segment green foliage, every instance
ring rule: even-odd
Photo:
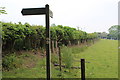
[[[25,64],[31,63],[36,61],[37,60],[35,56],[32,54],[26,52],[26,53],[19,55],[15,54],[17,53],[12,53],[4,56],[2,59],[2,63],[3,71],[6,70],[11,70],[20,68],[25,67]],[[30,61],[28,62],[27,62],[28,59]],[[25,61],[25,60],[26,60],[26,61]]]
[[[9,23],[1,22],[2,24],[2,33],[3,47],[3,51],[7,49],[8,50],[10,51],[15,50],[27,50],[40,48],[44,48],[45,47],[46,33],[45,35],[46,30],[45,27],[38,25],[40,26],[36,25],[31,25],[28,23],[22,24],[20,21],[18,24],[14,23]],[[51,40],[57,40],[55,41],[62,43],[60,44],[64,45],[68,44],[68,41],[70,41],[74,43],[74,42],[82,39],[86,40],[84,39],[90,39],[95,38],[98,36],[94,33],[89,34],[83,31],[77,30],[74,28],[73,28],[66,26],[59,25],[57,26],[54,25],[53,27],[50,27],[51,36]]]
[[[40,47],[40,41],[45,39],[45,28],[42,26],[31,26],[27,23],[24,24],[24,25],[19,22],[18,24],[8,23],[3,23],[2,21],[2,34],[3,46],[3,50],[5,49],[9,49],[9,50],[13,49],[17,50],[28,49],[34,48],[32,49]]]
[[[61,50],[62,58],[63,63],[67,66],[66,67],[70,69],[70,67],[74,66],[73,65],[74,59],[73,60],[74,56],[72,55],[80,53],[87,49],[87,46],[82,46],[84,47],[77,46],[69,47],[63,46]]]
[[[67,47],[68,50],[68,48],[72,49],[72,55],[74,59],[73,66],[78,67],[80,67],[80,59],[83,58],[85,59],[86,63],[85,62],[86,68],[86,78],[118,78],[118,48],[117,50],[118,45],[118,41],[116,40],[100,40],[100,41],[93,45],[87,48],[87,50],[84,46],[84,51],[80,52],[81,50],[81,48],[79,46]],[[37,56],[34,57],[38,60],[33,62],[37,64],[34,67],[30,68],[27,67],[23,68],[15,69],[8,71],[3,71],[2,74],[2,78],[46,78],[46,67],[45,62],[46,64],[46,58],[41,58]],[[59,71],[59,67],[52,64],[51,65],[51,78],[69,78],[73,79],[74,78],[81,78],[80,76],[81,72],[80,69],[71,69],[71,72],[69,72],[69,69],[64,68],[63,67],[61,72]],[[31,60],[27,59],[26,58],[26,57],[30,57],[30,55],[25,53],[23,53],[20,59],[22,59],[24,63],[24,61],[30,62],[31,65]],[[53,58],[57,55],[52,54],[51,58]],[[62,62],[62,65],[64,65],[64,62]],[[61,73],[61,76],[57,76],[60,75]],[[33,56],[35,55],[33,54],[32,54]],[[66,52],[68,53],[67,50]],[[68,58],[67,56],[66,58]],[[57,57],[56,59],[58,59]]]
[[[51,54],[51,62],[54,63],[58,63],[58,59],[59,57],[55,54]],[[54,56],[54,57],[53,58],[53,56]]]
[[[15,53],[14,54],[6,55],[7,56],[3,57],[2,62],[3,69],[8,70],[9,70],[20,67],[22,62],[22,61],[18,59]]]
[[[55,27],[54,28],[56,35],[55,33],[56,38],[55,36],[56,39],[54,40],[61,41],[63,39],[64,35],[64,30],[62,28],[64,27],[61,25],[59,25]],[[52,34],[51,33],[51,35],[52,35]]]
[[[0,7],[0,15],[3,14],[7,14],[5,8],[6,7]]]
[[[98,34],[96,33],[89,33],[87,36],[88,39],[93,39],[98,37]]]
[[[21,60],[21,66],[16,67],[18,68],[11,69],[8,71],[3,70],[3,72],[2,77],[5,78],[19,78],[17,77],[22,78],[45,78],[46,76],[46,69],[44,68],[46,68],[45,64],[46,62],[46,58],[44,58],[40,59],[40,57],[33,55],[35,54],[30,54],[26,52],[24,53],[23,54],[18,56],[19,55],[15,56],[20,62]],[[18,62],[17,64],[19,64]],[[32,67],[31,65],[32,63]]]
[[[112,26],[108,29],[109,33],[104,32],[100,33],[102,32],[97,32],[98,37],[101,38],[105,38],[110,39],[119,40],[119,38],[120,34],[119,36],[120,29],[120,25],[114,25]]]
[[[87,49],[87,46],[79,47],[80,46],[76,46],[69,48],[71,49],[73,54],[75,54],[80,53]]]
[[[118,39],[119,32],[119,28],[120,26],[118,25],[113,25],[115,26],[111,26],[109,29],[109,35],[108,36],[109,38]]]
[[[86,66],[86,78],[118,78],[118,57],[119,59],[118,54],[118,41],[116,40],[111,40],[104,39],[100,40],[93,45],[89,47],[84,51],[79,54],[78,52],[78,54],[74,54],[74,59],[79,60],[82,58],[84,58],[86,62],[85,64]],[[81,64],[78,62],[74,62],[74,65],[78,66]]]
[[[66,66],[66,67],[70,69],[72,66],[73,61],[72,50],[69,48],[66,47],[62,48],[61,52],[62,56],[62,60]]]
[[[96,33],[99,38],[108,38],[108,33],[104,32],[98,32]]]

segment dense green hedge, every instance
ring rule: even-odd
[[[1,22],[2,24],[2,31],[3,51],[6,50],[25,50],[29,49],[44,48],[45,46],[45,27],[36,25],[31,25],[27,23],[23,24],[20,21],[18,24],[9,22],[10,23]],[[80,42],[87,40],[97,38],[97,34],[95,33],[91,33],[89,34],[85,32],[80,30],[75,30],[77,29],[73,28],[67,26],[57,25],[59,26],[50,27],[51,37],[51,41],[56,41],[62,43],[60,44],[68,45],[68,41],[69,41],[74,44],[74,42],[78,41],[82,41]]]

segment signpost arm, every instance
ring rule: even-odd
[[[46,70],[47,76],[47,80],[50,80],[50,33],[49,20],[49,5],[44,6],[46,7],[46,15],[45,13],[46,21]]]

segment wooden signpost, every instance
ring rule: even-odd
[[[45,15],[46,21],[46,70],[47,80],[50,80],[50,32],[49,21],[49,17],[53,18],[53,14],[51,10],[49,9],[49,5],[48,4],[44,7],[46,8],[26,8],[22,9],[21,13],[23,14],[21,15]]]

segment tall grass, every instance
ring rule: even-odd
[[[24,54],[18,56],[16,53],[12,53],[10,54],[9,54],[3,57],[2,60],[2,64],[3,70],[9,70],[7,71],[14,69],[20,68],[24,66],[25,63],[28,63],[25,61],[28,61],[24,59],[29,59],[30,62],[30,60],[35,61],[36,60],[34,55],[28,53],[24,53]]]
[[[69,68],[72,66],[73,61],[72,50],[70,48],[64,47],[64,49],[63,47],[61,51],[62,57],[62,62],[64,62],[64,63],[68,69]]]
[[[66,66],[67,67],[69,68],[73,66],[73,64],[72,64],[74,61],[74,56],[72,55],[80,53],[87,49],[87,46],[82,46],[84,47],[79,46],[75,46],[69,47],[63,46],[65,47],[62,47],[61,51],[62,57],[62,61]]]

